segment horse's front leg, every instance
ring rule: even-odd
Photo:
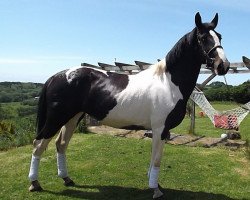
[[[74,184],[73,180],[69,178],[68,173],[66,161],[66,150],[68,146],[70,140],[77,125],[77,123],[79,119],[82,115],[82,113],[79,113],[66,123],[61,129],[57,138],[56,138],[57,158],[57,164],[58,172],[58,176],[64,180],[64,185],[67,186],[73,186]]]
[[[161,160],[165,142],[165,140],[161,140],[161,134],[164,128],[163,126],[163,128],[153,129],[153,133],[152,148],[151,162],[148,174],[149,178],[149,187],[153,189],[154,189],[154,193],[153,197],[154,199],[159,197],[163,196],[163,194],[160,190],[159,187],[158,180],[160,169]]]

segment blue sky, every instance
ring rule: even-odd
[[[194,28],[194,14],[199,11],[204,21],[211,21],[217,11],[219,15],[219,23],[217,29],[223,36],[222,44],[230,62],[240,62],[242,55],[250,56],[250,28],[249,24],[250,16],[250,0],[229,0],[225,1],[211,0],[182,0],[176,1],[148,0],[55,0],[0,0],[0,24],[1,28],[0,37],[0,81],[44,82],[52,75],[57,72],[70,67],[77,66],[84,62],[95,64],[99,62],[113,63],[115,59],[120,62],[132,63],[136,60],[155,63],[158,58],[163,58],[178,40],[185,34]],[[226,75],[228,84],[237,85],[250,79],[250,74],[243,75]],[[205,79],[208,75],[199,77],[199,82]],[[222,77],[213,80],[225,81]]]

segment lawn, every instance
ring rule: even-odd
[[[100,200],[126,199],[139,200],[151,199],[152,194],[147,185],[147,178],[146,174],[149,165],[151,144],[150,140],[120,138],[116,137],[93,134],[75,134],[73,137],[67,153],[69,172],[77,185],[73,187],[66,188],[62,183],[61,179],[57,177],[55,150],[54,142],[51,143],[48,149],[44,154],[40,164],[40,181],[44,189],[44,192],[34,193],[28,192],[29,181],[27,177],[32,148],[30,145],[0,152],[0,199],[63,199],[77,199]],[[234,151],[224,148],[208,148],[165,145],[160,176],[160,181],[167,199],[175,200],[180,199],[189,200],[193,199],[202,200],[230,200],[235,199],[239,200],[250,199],[250,160],[247,159],[245,149]]]

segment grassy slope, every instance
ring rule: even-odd
[[[0,199],[88,199],[92,200],[121,199],[151,199],[152,192],[147,188],[147,177],[146,175],[149,163],[151,144],[150,140],[143,140],[119,138],[89,134],[85,135],[75,134],[68,149],[69,171],[78,186],[70,188],[63,187],[61,180],[57,176],[55,153],[55,149],[53,141],[41,160],[40,181],[46,191],[39,193],[32,193],[28,192],[29,181],[27,177],[32,148],[31,145],[14,149],[4,152],[0,152]],[[194,199],[211,200],[250,199],[250,161],[246,159],[244,150],[232,151],[225,149],[214,148],[208,149],[166,145],[165,150],[160,177],[160,182],[168,199]]]

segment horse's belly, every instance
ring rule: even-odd
[[[112,110],[110,110],[108,115],[102,120],[102,123],[106,125],[118,128],[124,128],[132,126],[136,126],[140,127],[144,129],[150,129],[151,127],[150,114],[148,107],[147,109],[148,106],[144,106],[142,102],[142,104],[138,103],[139,104],[135,103],[131,104],[130,102],[130,104],[120,105],[115,106]]]

